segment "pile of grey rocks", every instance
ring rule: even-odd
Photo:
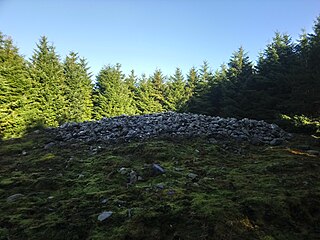
[[[278,145],[291,138],[291,134],[287,133],[275,124],[269,124],[264,121],[251,120],[246,118],[240,120],[233,118],[225,118],[187,113],[166,112],[160,113],[135,116],[121,116],[110,118],[104,118],[98,121],[91,121],[79,123],[66,123],[57,128],[52,128],[48,130],[54,134],[56,139],[60,141],[69,142],[73,141],[90,143],[99,142],[109,143],[128,142],[135,140],[146,140],[152,138],[201,137],[206,136],[214,139],[229,138],[241,141],[248,141],[253,144],[257,145],[261,144]]]

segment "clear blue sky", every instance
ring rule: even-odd
[[[150,0],[25,0],[0,0],[0,31],[7,35],[11,36],[23,55],[30,57],[41,35],[46,35],[55,46],[57,51],[63,59],[72,49],[88,59],[92,72],[96,74],[104,65],[109,64],[121,63],[125,73],[129,73],[130,69],[134,69],[138,75],[144,72],[149,76],[156,68],[160,68],[165,74],[173,74],[175,67],[180,67],[185,74],[193,66],[197,67],[202,64],[203,60],[207,60],[213,69],[217,69],[223,62],[228,62],[231,55],[238,47],[243,46],[252,60],[256,60],[259,52],[271,41],[275,31],[286,32],[296,40],[304,27],[309,32],[311,32],[314,21],[320,13],[320,0]]]

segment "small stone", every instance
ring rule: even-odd
[[[136,172],[132,170],[130,173],[130,182],[128,183],[133,184],[137,182],[137,176]]]
[[[48,149],[54,146],[56,144],[53,142],[51,142],[47,144],[44,146],[44,149]]]
[[[171,196],[175,194],[175,191],[174,190],[170,190],[166,193]]]
[[[108,200],[109,199],[102,199],[101,202],[102,204],[106,204]]]
[[[144,179],[140,176],[138,176],[137,179],[138,181],[142,181]]]
[[[17,194],[12,195],[7,198],[7,202],[13,202],[24,196],[24,195],[19,193]]]
[[[160,189],[164,189],[164,184],[162,183],[158,183],[157,185],[156,183],[156,188]]]
[[[152,168],[156,174],[161,174],[165,173],[165,171],[161,166],[157,164],[153,164],[152,167]]]
[[[197,178],[198,176],[198,175],[193,173],[189,173],[187,176],[193,180]]]
[[[273,146],[277,146],[282,144],[283,143],[283,139],[279,138],[277,138],[273,139],[271,142],[270,140],[270,145]]]
[[[131,218],[132,216],[132,209],[130,209],[132,208],[128,209],[128,217]]]
[[[86,176],[83,174],[78,174],[78,178],[82,178]]]
[[[183,168],[177,167],[175,167],[174,170],[177,171],[183,171]]]
[[[111,216],[113,213],[112,211],[106,211],[102,212],[100,215],[99,213],[98,219],[100,222],[103,221]]]
[[[48,199],[50,199],[50,200],[54,198],[53,196],[49,196]]]
[[[23,157],[24,156],[28,154],[27,153],[24,149],[22,152]]]
[[[123,167],[119,169],[118,172],[123,175],[127,174],[129,169]]]

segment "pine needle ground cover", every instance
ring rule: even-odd
[[[186,139],[162,139],[111,145],[100,143],[83,144],[79,143],[49,146],[53,139],[44,131],[36,131],[24,137],[0,142],[0,239],[176,239],[317,239],[320,233],[320,181],[319,143],[310,137],[297,134],[293,140],[280,146],[255,146],[244,143],[228,141],[212,141],[206,138]],[[107,212],[106,218],[101,220],[102,212]],[[160,167],[163,171],[155,171],[154,166]]]

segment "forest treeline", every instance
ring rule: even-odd
[[[150,76],[143,75],[137,77],[133,69],[129,75],[123,74],[120,64],[104,66],[97,75],[94,83],[86,59],[79,57],[78,53],[72,52],[62,60],[45,36],[41,37],[30,59],[25,59],[14,44],[12,39],[0,33],[0,133],[2,138],[19,137],[29,129],[41,126],[57,126],[65,122],[93,120],[125,114],[130,115],[170,111],[190,112],[228,117],[261,119],[272,122],[283,124],[289,121],[301,124],[319,120],[320,112],[320,15],[315,22],[312,33],[303,32],[298,40],[294,41],[289,35],[276,32],[272,40],[265,48],[254,65],[242,47],[233,53],[228,63],[213,71],[206,60],[199,68],[192,67],[185,76],[178,67],[172,76],[167,76],[159,68]]]

